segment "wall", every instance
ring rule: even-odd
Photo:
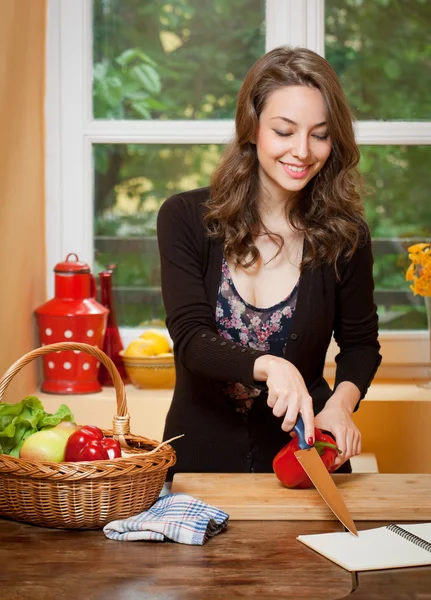
[[[44,146],[45,33],[45,0],[0,0],[0,99],[0,333],[0,372],[3,373],[10,364],[35,346],[33,309],[45,300]],[[34,390],[36,381],[36,366],[32,364],[24,369],[12,382],[4,399],[8,401],[17,401]]]
[[[376,456],[380,473],[431,473],[431,445],[429,439],[429,433],[431,421],[431,399],[427,401],[417,402],[407,399],[400,401],[363,401],[359,410],[355,415],[354,419],[362,434],[362,446],[364,452],[373,452]]]

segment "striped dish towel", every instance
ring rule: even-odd
[[[105,535],[110,539],[120,541],[163,541],[167,540],[192,545],[203,545],[208,538],[217,534],[227,526],[229,515],[225,512],[188,495],[180,493],[172,493],[159,498],[149,510],[123,520],[112,521],[103,528]]]

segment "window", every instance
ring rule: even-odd
[[[199,129],[200,122],[213,121],[212,128],[234,118],[237,92],[248,69],[265,50],[265,2],[261,0],[240,0],[235,3],[225,1],[177,0],[170,2],[143,2],[139,0],[93,0],[93,118],[112,121],[107,125],[121,134],[118,120],[132,120],[149,121],[168,122],[167,129],[173,137],[180,127],[185,136],[181,144],[160,136],[160,143],[139,143],[93,144],[94,186],[94,231],[95,267],[116,263],[116,305],[120,324],[133,326],[156,319],[164,319],[160,285],[160,273],[156,234],[156,217],[161,203],[169,196],[184,189],[208,185],[210,176],[220,158],[223,145],[211,143],[211,135],[197,144],[192,132],[186,133],[185,122]]]
[[[431,54],[426,45],[431,39],[429,28],[431,6],[419,0],[404,2],[385,0],[327,0],[325,4],[325,55],[337,71],[357,120],[393,121],[395,126],[399,121],[431,121],[430,80],[423,75],[429,70],[427,63]],[[413,296],[405,282],[404,275],[408,263],[406,248],[415,240],[431,239],[431,203],[426,200],[431,147],[426,145],[384,144],[383,135],[376,145],[361,146],[361,170],[371,191],[365,201],[367,216],[374,242],[376,298],[382,329],[420,329],[426,327],[426,317],[423,298]]]
[[[94,245],[95,271],[115,263],[115,302],[118,322],[125,326],[135,327],[140,324],[155,320],[164,320],[165,316],[162,304],[160,282],[160,264],[156,234],[156,221],[158,209],[161,203],[172,194],[186,189],[208,185],[210,175],[219,161],[223,146],[214,144],[98,144],[93,147],[95,171],[94,196],[95,200]]]
[[[430,81],[426,74],[430,56],[430,4],[421,0],[243,0],[181,0],[145,2],[134,0],[49,0],[47,59],[47,254],[48,283],[52,294],[52,267],[72,251],[93,265],[94,271],[116,262],[115,297],[120,325],[131,328],[153,319],[163,319],[155,222],[159,204],[178,191],[208,184],[211,173],[232,134],[236,95],[246,71],[264,51],[282,44],[303,45],[325,55],[337,70],[357,120],[357,139],[361,146],[361,167],[367,186],[366,209],[374,243],[376,296],[381,323],[381,339],[384,361],[380,376],[421,376],[428,359],[423,298],[413,296],[404,280],[407,247],[411,241],[431,238],[431,204],[428,199],[431,126]],[[336,348],[329,349],[328,364],[332,364]]]

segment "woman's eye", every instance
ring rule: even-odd
[[[313,134],[314,138],[320,141],[324,141],[328,139],[329,137],[329,133],[326,133],[321,135]],[[293,135],[291,132],[282,132],[278,130],[274,130],[274,132],[277,136],[282,137],[289,137]]]
[[[275,134],[278,136],[283,137],[287,137],[292,135],[292,133],[287,133],[281,132],[277,130],[274,130]]]

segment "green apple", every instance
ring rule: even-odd
[[[37,432],[29,436],[24,442],[20,450],[20,458],[38,462],[53,462],[58,463],[64,461],[65,449],[69,437],[53,428],[51,429]]]

